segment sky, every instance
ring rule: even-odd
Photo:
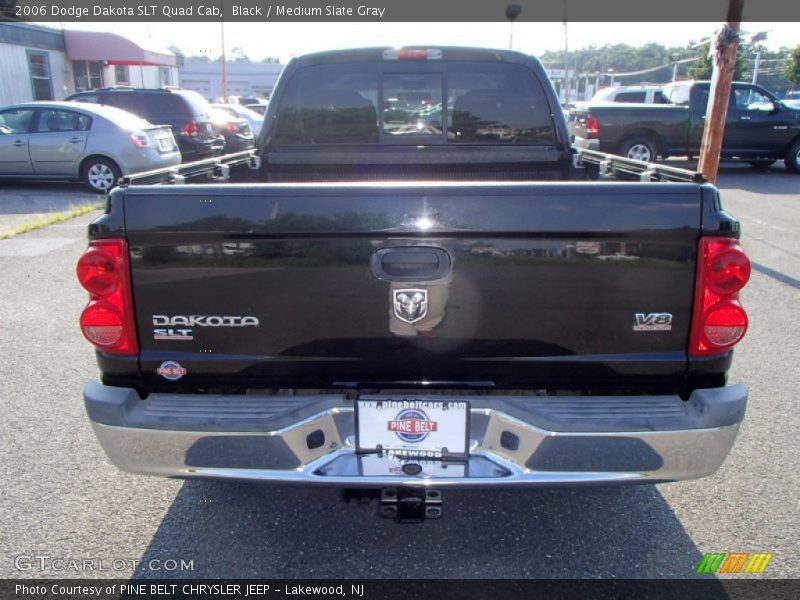
[[[504,48],[509,46],[509,24],[505,22],[471,23],[388,23],[382,22],[360,23],[250,23],[230,22],[225,24],[226,47],[228,51],[238,46],[254,61],[268,57],[279,57],[284,64],[294,55],[323,50],[366,46],[439,45],[459,45]],[[569,49],[573,50],[595,45],[622,43],[638,46],[653,42],[667,46],[682,45],[711,36],[718,25],[714,23],[603,23],[571,22],[567,28]],[[64,25],[73,29],[110,31],[140,42],[149,41],[149,45],[163,47],[176,46],[188,55],[206,54],[214,58],[220,54],[220,25],[216,23],[86,23],[78,22]],[[562,23],[544,22],[518,22],[513,25],[513,48],[526,53],[539,55],[548,50],[564,49],[564,27]],[[771,49],[800,46],[800,28],[797,23],[743,23],[742,31],[750,34],[767,30],[768,36],[765,45]]]

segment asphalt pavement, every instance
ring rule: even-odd
[[[66,182],[30,182],[2,183],[0,189],[0,234],[15,229],[21,225],[35,220],[50,213],[64,212],[70,209],[88,204],[96,204],[101,201],[103,197],[88,191],[82,184]]]
[[[716,475],[697,481],[629,487],[445,493],[445,518],[418,525],[402,525],[375,517],[375,507],[343,503],[335,490],[170,480],[124,474],[112,467],[95,440],[82,405],[81,391],[87,379],[98,375],[93,353],[76,326],[86,298],[74,275],[75,264],[85,245],[85,227],[97,213],[0,242],[0,412],[0,577],[127,577],[136,572],[145,577],[516,577],[691,577],[705,552],[770,552],[775,555],[762,577],[800,577],[800,489],[797,432],[800,428],[797,394],[800,387],[800,179],[777,167],[760,174],[746,167],[724,167],[720,181],[725,207],[743,222],[745,246],[756,268],[742,298],[752,322],[748,335],[737,351],[730,379],[746,381],[751,393],[748,413],[733,452]],[[55,570],[55,559],[89,561],[83,569]],[[5,192],[0,190],[0,215]]]

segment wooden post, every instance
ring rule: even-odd
[[[729,0],[727,23],[720,28],[714,38],[711,48],[713,69],[698,168],[710,183],[716,183],[721,151],[725,128],[729,100],[737,55],[739,26],[741,20],[744,0]]]

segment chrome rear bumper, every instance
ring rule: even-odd
[[[354,408],[341,396],[232,396],[152,395],[142,402],[134,391],[90,382],[85,391],[86,406],[102,447],[116,466],[129,472],[180,478],[207,478],[292,484],[371,488],[398,486],[463,487],[467,488],[642,483],[691,479],[710,475],[720,467],[734,443],[748,395],[743,385],[695,392],[687,402],[673,396],[545,398],[470,396],[462,398],[471,402],[470,455],[466,462],[424,463],[421,475],[404,475],[396,460],[386,456],[357,454],[354,445]]]

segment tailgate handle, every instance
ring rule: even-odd
[[[382,248],[373,253],[371,260],[371,271],[379,279],[387,281],[410,282],[423,282],[439,280],[444,278],[450,273],[452,261],[448,252],[441,248],[421,246],[402,247]]]

